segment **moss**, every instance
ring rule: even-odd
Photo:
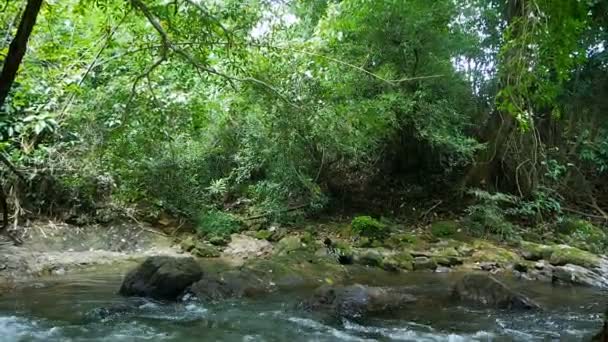
[[[309,231],[305,231],[307,232],[304,232],[300,239],[302,243],[309,245],[313,244],[315,242],[315,238],[312,232]]]
[[[198,257],[207,258],[212,258],[219,257],[220,255],[220,251],[214,246],[201,243],[197,243],[195,248],[191,251],[192,254]]]
[[[276,246],[276,250],[278,255],[284,255],[289,254],[297,250],[305,248],[302,243],[300,237],[294,236],[289,236],[282,239],[278,242]]]
[[[418,244],[420,242],[420,238],[414,234],[408,233],[400,233],[392,235],[387,239],[385,241],[384,246],[391,248],[396,249],[403,246],[409,246]]]
[[[417,257],[416,259],[415,257],[413,264],[414,270],[418,271],[427,270],[435,270],[437,267],[437,263],[432,258],[422,257]]]
[[[255,233],[255,238],[261,240],[266,240],[270,241],[271,237],[273,236],[273,232],[271,232],[267,230],[260,230]]]
[[[473,244],[474,251],[472,255],[471,260],[475,262],[495,262],[502,266],[515,263],[520,261],[521,259],[517,254],[511,251],[501,247],[496,246],[486,241],[476,240]]]
[[[454,235],[458,232],[459,228],[459,224],[454,221],[437,221],[439,222],[434,222],[431,226],[430,230],[432,235],[439,238],[444,237],[449,237]]]
[[[209,243],[215,246],[227,246],[231,239],[230,236],[213,236],[208,239]]]
[[[379,249],[365,249],[361,250],[356,250],[354,254],[354,259],[356,263],[367,266],[379,267],[383,265],[383,262],[385,257],[383,252]]]
[[[599,263],[599,258],[595,255],[591,253],[572,247],[564,245],[554,246],[549,262],[554,265],[562,265],[571,264],[589,268],[596,267]]]
[[[388,226],[369,216],[358,216],[353,219],[351,223],[352,231],[358,236],[362,237],[366,237],[372,240],[376,240],[380,241],[386,238],[390,232],[390,230]]]
[[[389,256],[383,259],[381,267],[386,270],[391,271],[404,270],[411,271],[415,268],[413,264],[414,260],[413,256],[407,252],[402,252],[397,254]]]
[[[520,250],[523,257],[528,260],[535,260],[533,261],[544,259],[549,259],[554,250],[551,246],[534,243],[532,242],[522,241],[520,245]]]
[[[180,247],[183,251],[188,252],[192,251],[196,246],[196,242],[194,238],[192,236],[188,236],[188,237],[180,241]]]

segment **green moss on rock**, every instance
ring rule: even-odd
[[[531,260],[535,261],[543,259],[549,259],[553,251],[553,247],[551,246],[539,244],[531,242],[523,241],[520,245],[521,255],[522,253],[523,258],[527,260]]]
[[[296,236],[289,236],[282,239],[277,243],[276,248],[276,253],[279,255],[286,255],[298,250],[303,249],[305,247],[302,243],[300,237]]]
[[[415,268],[413,264],[414,260],[413,256],[407,252],[402,252],[394,255],[388,256],[382,260],[382,264],[381,267],[386,270],[391,271],[404,270],[411,271]]]
[[[507,249],[500,247],[494,245],[486,241],[476,240],[473,244],[474,251],[470,259],[475,262],[495,262],[502,266],[515,263],[520,261],[522,259],[515,253]]]
[[[580,266],[588,268],[596,267],[599,263],[599,258],[595,255],[591,253],[584,251],[574,247],[563,245],[557,245],[559,246],[554,246],[553,251],[549,260],[552,265],[562,265],[571,264]]]
[[[270,241],[271,236],[272,238],[273,233],[267,230],[259,230],[254,235],[256,239],[262,240],[266,240]]]

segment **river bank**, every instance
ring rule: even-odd
[[[93,324],[99,332],[142,339],[149,333],[160,339],[175,340],[194,340],[197,335],[193,330],[176,329],[163,325],[167,319],[203,324],[215,337],[244,336],[231,319],[237,319],[242,324],[250,311],[261,310],[263,315],[271,315],[278,310],[287,310],[284,329],[294,324],[306,336],[321,336],[319,340],[490,340],[522,340],[556,338],[575,340],[591,336],[600,329],[605,303],[602,290],[606,288],[606,258],[572,246],[522,241],[507,244],[468,236],[457,229],[450,234],[435,227],[405,231],[394,229],[380,239],[362,239],[349,221],[310,224],[300,227],[271,227],[260,230],[245,230],[224,239],[201,238],[186,233],[171,236],[149,226],[130,224],[79,227],[51,222],[36,222],[29,225],[22,247],[0,244],[1,253],[2,305],[20,307],[16,316],[5,316],[1,321],[17,335],[35,340],[32,330],[49,340],[88,336],[81,330]],[[195,293],[203,301],[175,303],[154,300],[121,298],[117,295],[120,285],[128,271],[152,256],[194,257],[206,276]],[[330,288],[348,294],[359,285],[376,292],[385,289],[402,289],[415,300],[397,315],[366,318],[362,321],[346,317],[332,323],[315,313],[310,316],[297,309],[301,303],[322,288]],[[497,306],[462,305],[452,300],[452,290],[467,273],[496,276],[512,293],[525,295],[542,308],[528,313],[506,311]],[[34,309],[39,301],[51,303],[57,297],[65,296],[63,313],[69,317],[50,316],[43,310]],[[116,319],[136,321],[141,331],[109,331],[102,323]],[[251,328],[263,336],[279,336],[275,340],[290,336],[287,331],[275,334],[266,329],[261,317]],[[103,293],[103,299],[77,310],[78,314],[66,314],[75,305],[80,308],[94,293]],[[119,309],[116,316],[101,313],[117,305]],[[570,330],[561,332],[550,331],[555,324]],[[41,327],[57,327],[51,335]],[[151,314],[159,323],[147,322]],[[164,327],[158,331],[153,328],[157,323]],[[484,298],[473,292],[474,299]]]

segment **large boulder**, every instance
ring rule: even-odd
[[[260,296],[269,293],[272,289],[271,284],[262,280],[249,272],[236,270],[221,273],[216,275],[207,275],[190,286],[186,292],[186,298],[193,297],[202,301],[218,301],[232,298],[251,297]]]
[[[121,295],[128,296],[136,296],[167,300],[175,300],[189,286],[200,279],[203,273],[199,264],[192,258],[178,258],[166,256],[155,256],[147,259],[139,266],[127,274],[119,291]]]
[[[363,317],[372,314],[380,314],[403,308],[406,305],[415,302],[415,298],[407,292],[407,288],[373,287],[356,284],[348,286],[323,286],[317,289],[311,299],[304,303],[304,308],[314,311],[323,311],[339,317],[354,318]]]
[[[608,288],[608,279],[598,272],[577,265],[567,264],[563,266],[556,266],[553,270],[553,275],[552,279],[554,283],[563,284],[578,285],[602,288]]]
[[[491,276],[483,274],[467,274],[453,287],[453,297],[460,300],[502,309],[535,309],[540,306],[522,294],[513,290],[495,278]]]

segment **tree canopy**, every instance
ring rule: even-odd
[[[248,215],[269,213],[278,219],[293,212],[307,214],[344,205],[355,207],[362,205],[400,208],[425,196],[464,196],[481,191],[514,195],[531,220],[557,218],[564,207],[575,205],[576,210],[607,219],[602,207],[607,204],[608,134],[606,123],[608,84],[608,3],[600,0],[573,1],[553,0],[296,0],[282,1],[116,0],[8,1],[1,11],[0,60],[4,66],[0,79],[0,130],[2,152],[27,178],[28,188],[18,187],[14,177],[2,178],[21,206],[51,213],[59,207],[94,210],[102,178],[111,184],[113,200],[126,204],[140,203],[194,220],[213,210],[236,210]]]

